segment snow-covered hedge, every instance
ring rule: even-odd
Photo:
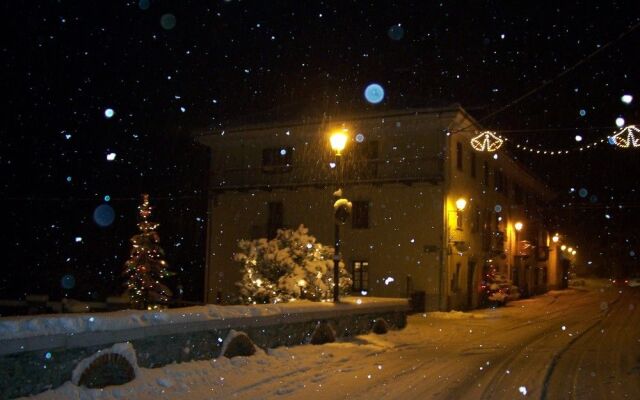
[[[316,238],[308,233],[308,229],[301,225],[295,230],[286,229],[277,231],[277,236],[273,239],[244,240],[239,242],[240,251],[235,254],[234,259],[241,263],[243,275],[241,281],[237,282],[240,292],[240,302],[244,304],[259,304],[288,302],[293,299],[302,299],[317,301],[331,298],[334,285],[333,273],[334,265],[333,257],[334,249],[317,242]],[[351,278],[341,261],[339,268],[340,277],[339,282],[340,291],[345,294],[351,285]]]

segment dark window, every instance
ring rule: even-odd
[[[457,169],[461,171],[463,170],[463,150],[462,143],[458,142],[456,145],[456,161]]]
[[[506,187],[506,178],[502,172],[496,169],[494,172],[495,190],[496,191],[500,193],[505,193]]]
[[[522,205],[524,202],[524,198],[522,188],[517,184],[513,184],[514,196],[514,204],[517,205]]]
[[[352,287],[353,291],[359,291],[368,290],[369,285],[368,268],[368,261],[353,261],[352,266],[352,273],[353,283]]]
[[[365,229],[369,228],[369,201],[354,201],[352,204],[352,229]]]
[[[267,234],[269,239],[276,238],[277,230],[283,228],[283,202],[268,202],[268,211]]]
[[[470,173],[472,178],[476,178],[476,156],[475,152],[472,151],[470,154]]]
[[[351,166],[353,168],[347,168],[347,172],[351,178],[358,179],[369,179],[377,177],[379,153],[379,141],[363,141],[365,142],[357,143],[354,149],[354,153],[353,162]]]
[[[473,218],[473,223],[471,228],[471,232],[475,233],[478,232],[481,224],[481,215],[480,210],[476,207],[472,207],[471,210],[473,210],[474,220]]]
[[[263,149],[262,156],[262,171],[268,173],[272,173],[287,172],[291,170],[293,148],[286,146],[288,147],[271,148]]]
[[[490,172],[488,162],[486,161],[484,161],[483,166],[483,175],[484,173],[483,180],[483,185],[486,187],[488,187],[489,183],[489,176]]]

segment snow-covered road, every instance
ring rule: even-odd
[[[510,303],[508,307],[470,312],[432,313],[411,316],[406,329],[382,335],[363,335],[346,342],[314,346],[270,349],[255,356],[176,364],[154,369],[141,369],[141,375],[128,384],[97,390],[79,388],[68,382],[60,388],[40,394],[37,399],[224,399],[231,398],[254,399],[325,399],[397,399],[432,398],[442,399],[561,398],[637,398],[640,386],[640,288],[596,287],[585,290],[568,290]]]

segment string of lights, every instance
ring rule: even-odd
[[[515,149],[526,152],[539,155],[564,155],[577,152],[582,152],[596,148],[599,145],[607,143],[621,148],[640,147],[640,129],[634,125],[628,125],[613,135],[602,138],[586,144],[568,149],[550,149],[525,145],[518,143],[514,145]],[[493,131],[484,131],[469,140],[473,149],[480,152],[493,152],[501,148],[504,143],[513,143],[513,140],[499,135]]]
[[[550,80],[544,80],[541,84],[501,107],[478,120],[478,124],[501,113],[535,93],[543,89],[574,70],[608,48],[621,40],[630,34],[640,26],[640,21],[630,27],[615,38],[602,46],[598,46],[595,50],[568,68],[563,70]],[[551,155],[557,155],[568,154],[573,151],[577,151],[581,152],[593,148],[598,144],[608,141],[610,143],[619,147],[640,147],[640,142],[635,136],[638,132],[635,126],[631,125],[636,131],[627,131],[626,136],[620,132],[611,137],[599,140],[588,145],[569,150],[548,150],[530,147],[522,145],[516,146],[516,148],[536,154]],[[484,151],[493,152],[500,148],[508,139],[500,136],[492,131],[484,131],[471,139],[471,146],[477,151]],[[472,121],[469,125],[449,133],[455,133],[466,130],[474,124]],[[625,95],[629,97],[627,102],[623,97],[623,102],[627,103],[631,101],[631,96]],[[611,140],[612,137],[616,139]]]

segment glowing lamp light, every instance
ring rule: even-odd
[[[344,129],[343,130],[335,132],[330,136],[330,141],[331,147],[336,153],[336,155],[341,155],[341,152],[345,149],[348,138],[347,131],[348,130]]]
[[[465,209],[467,202],[464,198],[458,198],[455,203],[456,207],[456,208],[458,211],[462,211]]]
[[[569,253],[573,253],[573,248],[572,247],[568,247],[568,249],[567,249]]]
[[[497,150],[502,146],[504,140],[495,134],[497,133],[490,131],[484,131],[477,136],[472,138],[470,142],[472,147],[477,151],[482,151],[493,152]]]
[[[562,245],[561,248],[562,251],[564,251],[568,248],[567,247],[566,245]]]
[[[523,223],[521,222],[516,222],[514,225],[514,227],[518,232],[522,230],[523,228]]]
[[[571,254],[575,256],[577,252],[578,251],[574,250],[570,253],[573,253]]]
[[[634,125],[628,125],[617,133],[609,138],[610,143],[612,143],[619,147],[623,148],[636,147],[640,147],[640,129]]]
[[[559,236],[560,235],[556,234],[552,237],[552,241],[555,243],[557,243],[559,240]]]

